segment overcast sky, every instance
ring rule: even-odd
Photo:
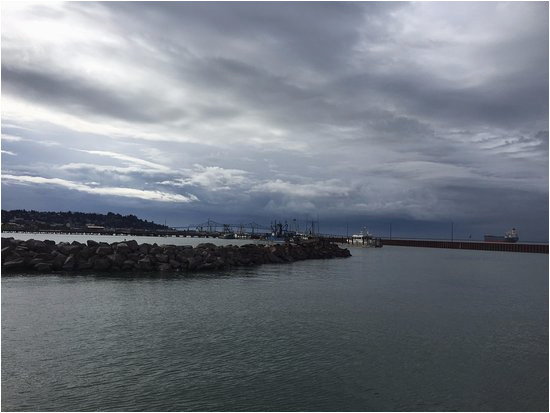
[[[384,237],[393,222],[393,235],[445,236],[454,222],[455,236],[479,238],[485,233],[502,234],[515,225],[523,241],[548,239],[548,2],[486,3],[139,3],[6,3],[2,2],[2,208],[127,213],[175,226],[199,223],[211,218],[222,223],[269,222],[273,219],[320,218],[322,231],[354,232],[364,225]]]

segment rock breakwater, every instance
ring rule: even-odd
[[[195,247],[188,245],[175,245],[139,244],[134,240],[110,243],[88,240],[85,244],[75,241],[69,243],[49,241],[29,240],[25,241],[12,238],[1,238],[1,259],[3,272],[34,272],[47,273],[54,272],[97,271],[101,272],[134,271],[188,272],[225,269],[237,266],[251,266],[269,263],[281,263],[312,259],[324,259],[351,256],[349,250],[341,248],[332,243],[319,241],[306,241],[294,244],[289,243],[270,245],[259,244],[231,245],[220,246],[210,243],[199,244]]]

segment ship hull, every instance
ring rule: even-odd
[[[520,239],[517,237],[510,237],[500,236],[486,235],[484,236],[484,240],[485,242],[504,243],[515,243]]]

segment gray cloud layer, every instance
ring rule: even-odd
[[[85,2],[2,6],[2,134],[3,208],[60,209],[59,194],[66,196],[63,209],[138,211],[150,219],[168,216],[174,226],[210,216],[233,221],[321,215],[327,229],[343,230],[346,220],[356,227],[361,223],[381,226],[394,220],[417,222],[421,232],[424,223],[456,221],[479,237],[483,231],[503,231],[513,224],[533,239],[547,239],[548,215],[548,3],[181,3]],[[40,199],[35,198],[39,188],[48,188]]]

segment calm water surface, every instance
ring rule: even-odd
[[[195,277],[169,276],[11,276],[2,278],[2,410],[152,410],[358,411],[371,410],[548,410],[548,255],[397,247],[377,249],[353,249],[349,259],[317,260],[204,274]],[[187,239],[162,239],[159,243],[195,243]]]

